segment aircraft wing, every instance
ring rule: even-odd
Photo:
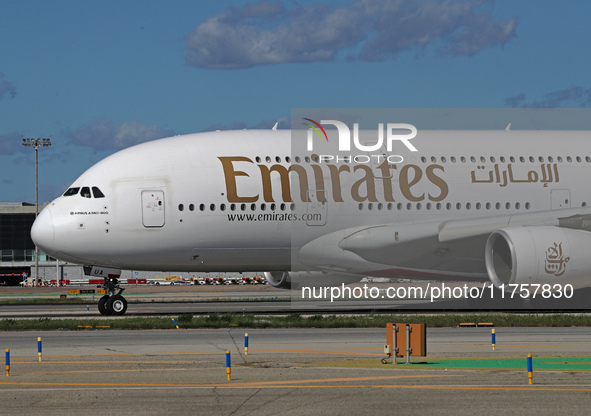
[[[583,229],[591,225],[591,207],[581,207],[579,208],[572,208],[506,215],[497,217],[478,218],[447,221],[443,223],[438,235],[439,241],[443,242],[466,238],[484,234],[488,234],[499,229],[515,226],[528,226],[543,225],[577,229]]]
[[[487,243],[491,234],[504,230],[511,230],[512,235],[519,229],[528,230],[528,237],[533,229],[536,233],[544,231],[543,238],[532,234],[534,239],[543,251],[537,250],[539,258],[554,243],[564,237],[562,229],[570,229],[578,233],[584,232],[584,237],[589,236],[591,244],[591,233],[587,232],[591,226],[591,207],[581,207],[519,214],[417,223],[396,223],[365,227],[357,227],[326,235],[305,245],[300,251],[299,259],[302,263],[326,270],[337,270],[358,273],[362,270],[379,270],[381,265],[393,266],[393,270],[401,270],[401,275],[410,270],[420,270],[433,277],[439,273],[467,278],[471,276],[476,280],[486,279],[487,269],[485,262]],[[530,243],[520,237],[510,245],[514,255],[531,255]],[[506,258],[506,263],[511,263],[510,259]]]

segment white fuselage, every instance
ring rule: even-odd
[[[444,242],[435,236],[449,221],[493,218],[586,206],[591,200],[591,136],[585,131],[420,131],[413,142],[420,151],[413,152],[401,146],[395,150],[405,161],[396,164],[320,162],[293,154],[290,131],[253,130],[192,134],[148,142],[120,151],[91,167],[71,185],[71,189],[97,187],[105,197],[81,196],[81,192],[57,198],[42,211],[33,229],[33,240],[49,255],[69,262],[137,270],[238,271],[337,270],[354,274],[390,276],[454,276],[485,279],[484,250],[487,234]],[[393,251],[389,244],[377,244],[374,255],[359,257],[359,249],[348,250],[341,242],[356,232],[395,223],[401,230],[384,236],[394,242],[409,240]]]

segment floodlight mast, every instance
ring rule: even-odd
[[[22,145],[26,147],[33,147],[35,150],[35,208],[36,219],[39,212],[38,208],[39,204],[38,197],[38,147],[47,147],[51,146],[51,135],[50,138],[22,138]],[[33,281],[34,286],[38,286],[40,282],[39,279],[39,251],[37,245],[35,245],[35,277]]]

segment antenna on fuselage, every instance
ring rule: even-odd
[[[511,122],[510,122],[505,129],[505,131],[510,131],[511,127]]]
[[[277,122],[276,122],[272,129],[274,131],[276,131],[278,126],[279,121]]]

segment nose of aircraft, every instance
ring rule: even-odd
[[[47,207],[43,209],[34,222],[31,231],[31,238],[40,250],[47,254],[52,255],[54,250],[53,248],[54,244],[54,226],[52,216],[49,208]]]

